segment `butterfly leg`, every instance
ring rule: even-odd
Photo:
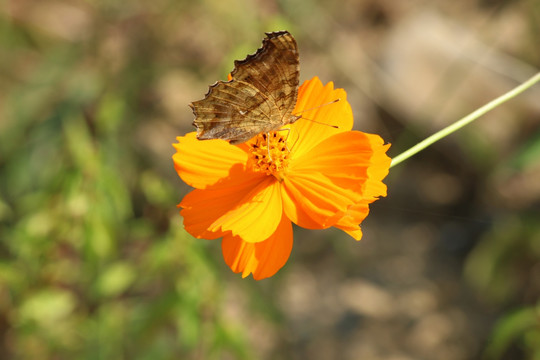
[[[267,152],[269,161],[272,162],[272,158],[270,150],[271,143],[270,140],[271,136],[270,132],[267,132],[266,134],[267,148]]]
[[[287,133],[287,134],[284,140],[284,144],[285,148],[289,154],[291,151],[291,149],[293,149],[299,139],[299,138],[296,139],[293,144],[291,148],[288,147],[287,143],[291,134],[291,129],[289,128],[282,128],[276,131],[286,131]]]
[[[286,152],[288,155],[290,152],[287,143],[290,133],[290,128],[283,128],[269,132],[263,133],[262,137],[266,143],[267,151],[267,155],[270,162],[274,162],[276,154],[280,154]],[[277,135],[279,134],[277,133],[283,131],[287,132],[286,136]]]

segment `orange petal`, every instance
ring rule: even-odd
[[[255,243],[251,243],[241,240],[241,238],[227,235],[223,238],[222,245],[222,250],[225,261],[230,268],[236,273],[242,272],[242,277],[246,278],[251,272],[255,280],[260,280],[272,276],[281,268],[285,265],[291,253],[293,242],[292,225],[290,221],[283,215],[279,224],[275,232],[266,241]]]
[[[315,76],[313,79],[306,81],[300,86],[294,114],[300,113],[303,118],[291,125],[291,139],[289,142],[296,156],[300,156],[309,151],[320,143],[324,139],[338,133],[351,130],[353,125],[353,117],[351,107],[347,100],[346,92],[342,89],[333,89],[333,83],[331,82],[323,86],[320,80]],[[327,124],[338,127],[337,129],[323,124]],[[338,99],[338,102],[330,103]]]
[[[355,192],[348,189],[343,189],[338,186],[333,185],[329,179],[320,173],[315,173],[308,176],[301,176],[289,177],[284,180],[283,197],[284,209],[288,217],[297,224],[305,228],[315,229],[328,228],[334,224],[329,221],[338,214],[342,215],[358,196]]]
[[[185,196],[179,206],[184,209],[180,212],[184,218],[184,225],[187,231],[194,236],[200,238],[214,239],[229,231],[233,236],[240,236],[245,242],[260,242],[271,236],[281,220],[282,208],[279,185],[274,177],[264,176],[256,182],[240,182],[228,187],[210,188],[202,190],[196,189]]]
[[[369,213],[369,208],[367,203],[361,202],[362,203],[355,204],[350,207],[344,216],[339,219],[334,226],[344,231],[357,240],[360,240],[362,236],[362,232],[360,228],[360,223],[366,218]]]
[[[373,150],[373,155],[371,159],[372,166],[367,169],[368,177],[363,186],[362,190],[363,198],[360,202],[349,207],[345,215],[338,220],[334,226],[341,229],[357,240],[361,240],[362,232],[360,228],[360,224],[367,216],[369,212],[369,208],[368,204],[382,196],[386,196],[386,185],[382,183],[383,178],[387,175],[391,159],[385,153],[390,145],[383,145],[381,140],[377,135],[366,134]]]
[[[259,176],[248,170],[245,167],[248,157],[247,153],[240,148],[222,140],[207,140],[201,141],[196,138],[196,132],[191,132],[182,137],[177,137],[177,143],[173,145],[177,152],[173,156],[174,165],[177,172],[184,182],[191,186],[199,189],[203,189],[212,186],[217,187],[223,179],[230,177],[236,177],[249,181]]]
[[[390,146],[390,144],[384,145],[382,140],[378,135],[366,134],[370,143],[370,146],[373,150],[373,154],[370,160],[372,165],[368,169],[368,178],[363,187],[363,197],[369,202],[373,202],[379,197],[383,197],[387,195],[387,190],[386,185],[381,182],[387,176],[391,162],[391,159],[386,154],[386,152]]]
[[[367,189],[365,183],[370,181],[369,199],[379,196],[385,187],[380,180],[371,182],[369,178],[371,172],[378,176],[388,172],[390,160],[384,153],[387,148],[382,145],[382,139],[378,136],[355,131],[350,131],[337,134],[326,139],[311,151],[290,164],[289,173],[283,183],[283,201],[286,214],[294,223],[307,228],[325,228],[331,226],[345,215],[349,207],[360,202],[365,196],[363,191]],[[371,170],[372,166],[378,166],[384,169]],[[371,163],[374,157],[379,161],[375,164]],[[374,151],[383,153],[374,156]],[[373,188],[379,189],[378,194]]]

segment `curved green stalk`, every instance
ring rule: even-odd
[[[530,79],[501,96],[495,99],[478,109],[454,123],[430,136],[416,145],[397,156],[393,158],[390,167],[392,167],[400,163],[424,149],[430,145],[460,129],[478,118],[488,112],[519,94],[529,88],[540,80],[540,73],[537,74],[530,78]]]

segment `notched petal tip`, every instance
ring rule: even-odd
[[[336,134],[324,140],[316,147],[296,160],[288,177],[284,183],[284,209],[291,220],[300,226],[308,228],[325,228],[334,225],[347,211],[349,207],[366,199],[373,199],[386,194],[386,186],[381,182],[388,171],[389,160],[384,153],[387,149],[379,136],[367,134],[357,131],[350,131]]]
[[[261,280],[272,276],[285,265],[291,253],[293,241],[292,227],[291,223],[284,215],[281,221],[275,232],[265,241],[257,243],[249,243],[242,240],[241,238],[233,236],[224,236],[222,243],[222,250],[225,261],[234,273],[242,273],[243,279],[252,273],[255,280]]]

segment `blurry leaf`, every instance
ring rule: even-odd
[[[509,295],[513,285],[505,266],[506,260],[512,253],[511,249],[516,245],[515,239],[518,238],[522,228],[521,223],[518,218],[512,218],[498,225],[491,231],[484,235],[482,240],[471,252],[467,258],[464,270],[466,279],[474,286],[482,292],[488,292],[490,300],[500,301],[504,299]]]
[[[68,213],[74,218],[80,218],[87,214],[91,206],[88,196],[89,194],[84,193],[81,188],[83,180],[81,174],[77,173],[78,174],[66,174],[64,181],[64,190],[66,201],[64,210]]]
[[[34,237],[43,237],[49,235],[54,225],[54,221],[52,217],[50,211],[43,210],[45,211],[40,211],[28,217],[28,221],[26,225],[26,230],[29,236]]]
[[[86,352],[88,358],[93,359],[130,359],[122,355],[125,351],[126,342],[129,342],[129,333],[131,329],[127,325],[131,308],[129,302],[117,301],[108,301],[102,303],[96,311],[91,321],[87,321],[86,326],[84,329]],[[131,347],[136,347],[138,344],[132,343]]]
[[[104,296],[115,296],[120,294],[133,284],[136,276],[135,270],[128,262],[117,262],[117,263],[110,265],[100,276],[97,283],[97,288],[99,293]]]
[[[15,290],[20,286],[22,282],[21,273],[9,263],[0,262],[0,292],[5,291],[5,295],[8,293],[8,289]],[[5,290],[1,288],[5,285]]]
[[[486,348],[485,353],[488,359],[495,359],[500,358],[513,342],[517,341],[517,339],[523,336],[526,331],[534,327],[540,327],[540,315],[537,309],[533,308],[524,308],[504,317],[496,326],[491,340]]]
[[[13,213],[12,210],[9,205],[5,202],[4,202],[2,198],[0,196],[0,222],[12,216]]]
[[[113,238],[108,227],[99,213],[99,209],[94,208],[92,212],[87,215],[87,227],[85,232],[87,243],[87,249],[92,252],[86,255],[103,259],[108,258],[112,251],[114,246],[113,242]]]
[[[154,172],[147,171],[142,174],[140,180],[141,184],[141,188],[149,202],[156,205],[166,205],[168,206],[173,205],[176,199],[173,195],[173,190],[169,183],[165,182],[162,178],[158,177]]]
[[[119,129],[125,117],[126,107],[124,101],[114,93],[107,93],[100,101],[96,116],[96,121],[98,129],[105,134],[114,133]]]
[[[178,246],[174,247],[176,243],[168,237],[154,242],[149,250],[145,252],[145,259],[144,264],[149,272],[160,271],[165,271],[171,266],[177,269],[180,269],[182,265],[179,261],[180,256],[178,254]]]
[[[64,122],[64,131],[67,142],[69,153],[78,168],[84,171],[87,175],[95,176],[97,171],[98,165],[96,155],[96,151],[87,127],[81,117],[71,117]]]
[[[102,207],[101,211],[101,216],[107,221],[111,223],[124,225],[125,219],[132,215],[132,205],[129,190],[126,185],[125,178],[121,175],[120,169],[116,169],[111,166],[107,166],[101,162],[98,177],[94,185]]]
[[[181,343],[188,348],[193,348],[198,345],[203,338],[201,331],[201,327],[203,324],[201,317],[202,315],[197,303],[189,302],[190,303],[184,302],[180,307],[180,311],[176,318],[179,331],[180,339]],[[211,334],[207,333],[203,336],[208,338]]]
[[[21,321],[35,321],[45,328],[57,326],[57,323],[68,316],[74,309],[75,305],[75,300],[72,294],[63,290],[50,289],[46,290],[43,290],[27,298],[20,308],[19,312]]]
[[[95,99],[102,91],[104,85],[102,83],[101,75],[96,69],[89,67],[80,67],[73,69],[69,76],[64,79],[66,95],[67,99],[72,106],[79,111],[84,106],[91,102],[95,101]]]
[[[540,132],[535,133],[537,134],[531,136],[527,141],[520,149],[513,159],[512,164],[521,171],[525,168],[537,165],[540,161]]]
[[[237,356],[236,358],[241,359],[252,359],[253,355],[247,350],[250,348],[246,340],[246,336],[241,329],[230,325],[230,324],[225,321],[216,324],[216,343],[228,348],[231,348]],[[220,354],[215,354],[218,356],[215,358],[219,359]]]
[[[531,329],[524,334],[524,341],[526,348],[530,349],[531,359],[536,360],[540,359],[540,313],[537,319],[536,327]]]

